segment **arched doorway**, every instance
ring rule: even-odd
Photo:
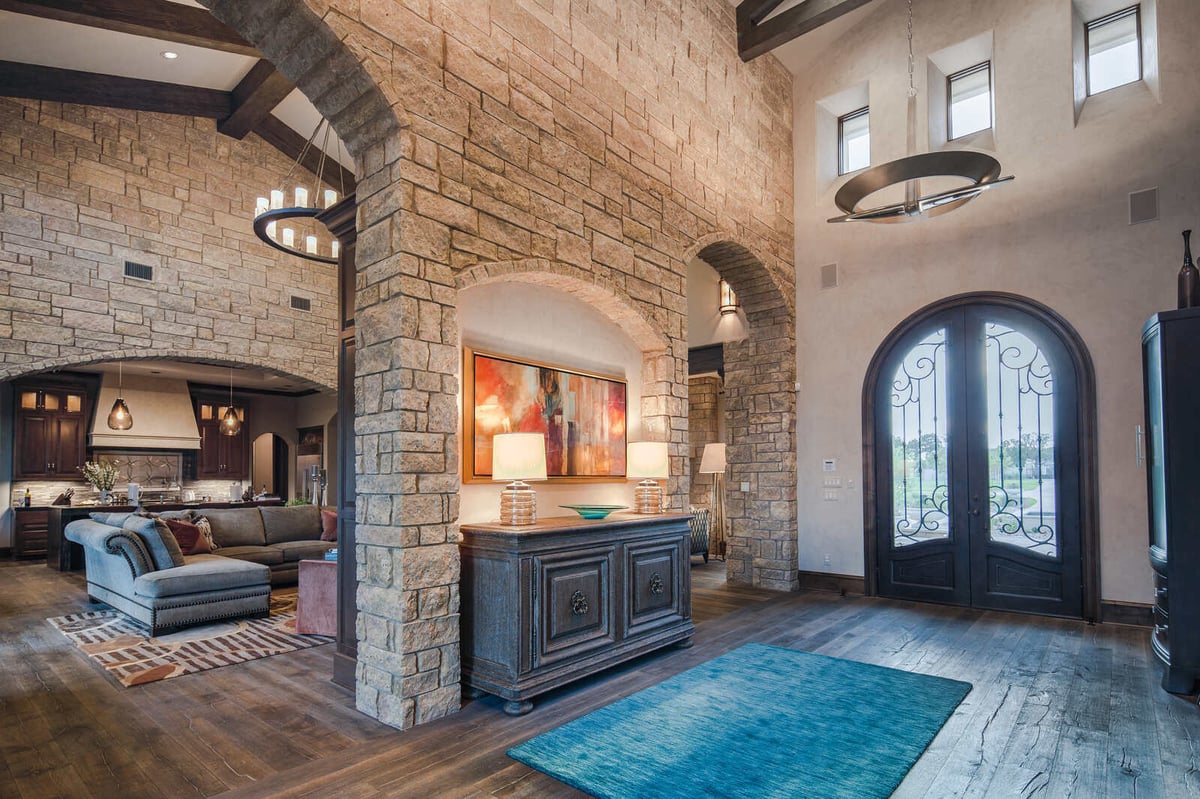
[[[289,448],[287,443],[281,436],[268,432],[259,435],[252,443],[251,462],[251,485],[254,490],[269,496],[277,496],[285,500],[290,498],[288,474],[289,470]]]
[[[1094,463],[1094,379],[1089,355],[1075,331],[1052,310],[1014,294],[965,294],[925,307],[898,326],[877,350],[864,384],[865,503],[868,588],[882,596],[1094,619],[1097,599]]]

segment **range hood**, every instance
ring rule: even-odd
[[[107,425],[107,416],[119,394],[117,375],[105,373],[95,407],[95,418],[88,442],[91,447],[184,450],[200,449],[200,439],[187,382],[179,379],[165,379],[125,374],[122,393],[133,419],[133,424],[130,430],[112,430]]]

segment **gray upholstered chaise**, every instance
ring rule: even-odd
[[[163,564],[160,543],[146,541],[150,534],[91,520],[78,520],[67,525],[65,536],[82,546],[85,554],[88,593],[90,598],[110,605],[149,627],[152,636],[180,627],[236,617],[266,617],[269,611],[270,575],[268,566],[216,555],[181,556],[184,565]]]

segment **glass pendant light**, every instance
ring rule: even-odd
[[[123,397],[123,364],[119,362],[119,382],[118,397],[114,403],[107,419],[107,426],[114,430],[128,430],[132,428],[133,422],[131,413]]]
[[[240,432],[242,424],[239,414],[233,403],[233,396],[232,392],[233,384],[233,373],[231,367],[229,371],[230,377],[230,386],[229,403],[226,408],[226,410],[220,421],[220,429],[222,434],[229,436],[235,436]]]

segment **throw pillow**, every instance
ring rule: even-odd
[[[202,516],[198,516],[194,518],[193,522],[198,529],[202,538],[204,539],[208,547],[208,551],[213,552],[217,551],[219,547],[214,538],[210,522],[206,517]]]
[[[172,532],[184,555],[206,554],[210,552],[210,547],[197,525],[180,519],[163,519]]]
[[[101,523],[116,527],[123,527],[126,520],[131,514],[128,512],[91,512],[89,515],[91,519]]]
[[[326,541],[337,541],[337,511],[322,509],[320,513],[322,526],[322,533],[319,540]]]
[[[165,569],[183,565],[185,563],[181,549],[167,525],[156,518],[131,515],[125,521],[123,528],[137,534],[144,542],[156,569]]]

